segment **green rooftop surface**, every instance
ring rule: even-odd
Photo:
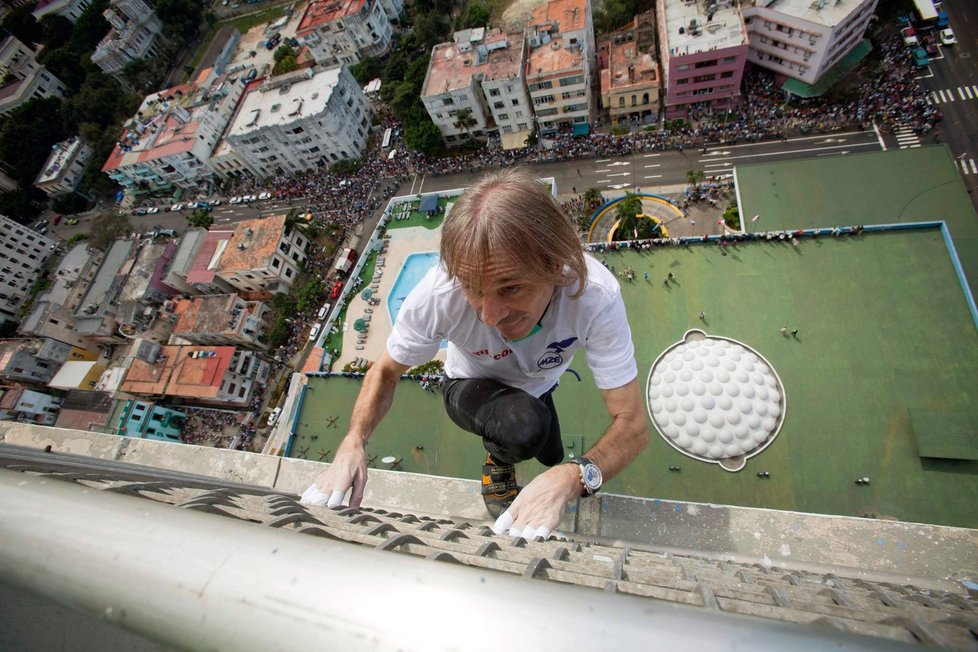
[[[927,147],[862,153],[759,165],[738,166],[735,171],[741,213],[747,231],[760,231],[824,227],[942,221],[947,223],[956,249],[973,294],[978,288],[978,220],[952,155],[945,144]],[[750,222],[754,215],[760,216],[756,222]]]
[[[937,410],[978,415],[978,335],[938,228],[802,240],[797,247],[783,241],[740,243],[722,257],[716,246],[663,247],[646,253],[628,252],[603,254],[620,272],[626,264],[635,269],[638,281],[623,284],[643,391],[651,363],[691,327],[742,341],[767,357],[782,379],[787,395],[786,420],[777,439],[737,474],[681,455],[652,430],[649,446],[629,468],[605,485],[608,492],[650,497],[856,516],[870,514],[902,520],[968,527],[978,527],[978,462],[920,458],[910,418],[911,410]],[[424,392],[416,381],[402,381],[389,416],[380,424],[368,447],[376,468],[390,468],[380,460],[389,454],[403,459],[399,467],[406,471],[477,479],[485,453],[477,437],[459,430],[445,414],[440,395]],[[312,379],[299,417],[292,455],[329,461],[347,427],[360,380],[334,377]],[[555,398],[563,430],[578,452],[594,443],[607,424],[606,411],[581,354],[571,364],[584,380],[565,374]],[[535,461],[518,466],[523,482],[542,469]],[[798,339],[781,336],[781,326],[799,330]],[[678,281],[667,290],[661,280],[671,271]],[[870,477],[867,487],[853,484],[857,477]],[[757,478],[757,471],[769,471],[770,479]],[[669,465],[681,466],[681,472],[669,472]]]
[[[915,435],[918,452],[921,457],[963,460],[978,460],[978,428],[967,412],[919,409],[910,411],[911,426]]]

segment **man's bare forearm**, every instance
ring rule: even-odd
[[[364,378],[363,386],[357,398],[351,417],[351,421],[347,436],[365,446],[376,427],[388,412],[391,406],[396,387],[404,368],[390,360],[391,364],[386,364],[387,361],[382,361],[369,370]]]
[[[616,390],[607,390],[602,393],[613,421],[600,439],[586,454],[601,470],[604,481],[614,477],[637,457],[648,443],[649,433],[647,420],[636,381]]]

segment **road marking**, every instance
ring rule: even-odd
[[[964,89],[966,95],[968,99],[974,99],[974,95],[972,93],[971,88],[966,86]]]
[[[627,172],[622,172],[624,173],[619,173],[609,174],[606,176],[613,177],[626,177],[631,175],[631,173]]]
[[[658,157],[662,155],[658,153],[654,153],[652,154],[647,154],[643,155],[643,158]]]
[[[618,161],[620,162],[614,162],[609,165],[609,167],[618,166],[627,166],[632,164],[629,162]]]
[[[703,167],[707,168],[718,167],[723,168],[732,166],[732,163],[726,162],[720,162],[718,163],[708,163]]]
[[[606,173],[611,171],[608,169],[602,169],[600,170],[595,170],[596,173]]]
[[[969,159],[969,162],[973,173],[978,174],[978,166],[976,166],[976,163],[974,159]]]
[[[612,160],[610,159],[599,159],[601,160],[597,160],[594,162],[599,163],[609,162]]]
[[[752,158],[756,158],[792,154],[801,153],[816,152],[821,150],[834,149],[840,149],[845,147],[878,146],[877,142],[868,142],[864,143],[857,143],[804,149],[800,149],[772,152],[734,156],[729,159]]]
[[[966,99],[966,98],[963,91],[961,87],[959,87],[958,86],[957,91],[959,95],[962,100]]]
[[[771,140],[755,143],[749,143],[734,145],[722,145],[726,149],[735,149],[747,147],[755,147],[765,145],[776,145],[781,144],[781,140]],[[791,138],[786,141],[791,143],[812,140],[823,139],[827,136],[824,134],[819,135]],[[853,132],[845,132],[838,134],[833,134],[834,137],[849,136],[866,135],[865,131],[857,131]]]
[[[649,164],[651,165],[646,165],[643,167],[648,168],[652,168],[661,167],[661,164]]]
[[[664,175],[659,174],[657,175],[647,175],[642,178],[646,179],[660,178]]]

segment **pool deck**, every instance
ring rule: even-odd
[[[379,286],[374,296],[380,298],[381,304],[372,307],[361,296],[362,290],[354,295],[350,300],[342,328],[344,332],[343,346],[338,361],[334,363],[334,369],[339,370],[357,358],[373,361],[377,360],[386,348],[386,342],[392,329],[392,324],[387,305],[387,301],[398,274],[408,256],[417,252],[437,251],[440,238],[440,227],[433,230],[422,227],[388,229],[388,251],[380,256],[386,259],[383,267],[377,266],[376,270],[384,272],[379,279]],[[357,349],[356,332],[353,328],[353,323],[359,318],[364,317],[367,307],[373,310],[367,337],[362,345],[364,349]],[[443,360],[445,353],[443,349],[435,358]]]

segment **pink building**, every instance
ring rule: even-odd
[[[740,88],[748,51],[747,31],[739,7],[731,0],[661,0],[656,7],[664,77],[664,106],[666,119],[691,119],[737,109],[741,100]]]

